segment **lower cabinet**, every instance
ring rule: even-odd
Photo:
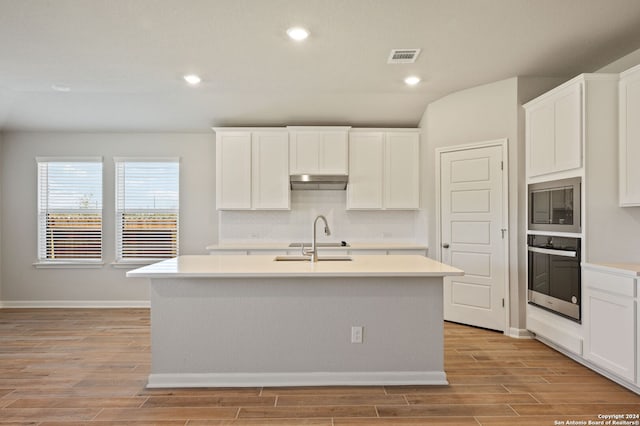
[[[640,296],[640,264],[603,264],[583,263],[582,298],[582,325],[532,305],[527,305],[527,329],[536,334],[537,338],[614,381],[640,395],[640,314],[639,310]]]
[[[585,341],[584,358],[594,364],[630,382],[636,382],[636,337],[639,331],[637,321],[636,278],[632,277],[585,267],[584,275],[583,298]]]

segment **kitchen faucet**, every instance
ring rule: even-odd
[[[318,215],[315,219],[313,223],[313,235],[312,246],[311,251],[306,251],[303,246],[303,253],[306,255],[311,255],[311,262],[318,262],[318,257],[316,241],[317,237],[316,229],[318,220],[321,219],[324,223],[324,232],[326,236],[332,235],[328,223],[326,219],[323,215]]]

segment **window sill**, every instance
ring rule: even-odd
[[[103,267],[105,263],[100,261],[96,262],[69,261],[49,262],[43,261],[33,262],[33,267],[40,269],[54,268],[69,269],[98,269]]]
[[[145,266],[159,262],[168,259],[140,259],[136,260],[124,260],[112,262],[110,265],[114,268],[121,269],[130,269]]]

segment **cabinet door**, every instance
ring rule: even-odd
[[[321,133],[319,168],[319,173],[326,174],[348,174],[348,133],[345,131],[329,131]]]
[[[579,168],[582,166],[582,83],[578,82],[570,86],[559,90],[540,104],[528,110],[526,115],[527,141],[527,176],[532,177]]]
[[[254,132],[252,138],[252,208],[257,209],[290,209],[289,170],[289,155],[288,132]]]
[[[319,167],[319,161],[320,145],[321,141],[319,132],[291,132],[290,159],[290,174],[301,174],[318,173]]]
[[[419,209],[419,134],[415,133],[395,132],[386,133],[385,152],[384,199],[384,207],[390,209]]]
[[[349,182],[347,188],[347,209],[383,209],[383,181],[384,159],[384,136],[382,132],[363,133],[351,133],[349,139]]]
[[[619,160],[620,166],[619,177],[620,206],[640,206],[640,169],[638,165],[640,161],[640,67],[638,70],[622,78],[620,82],[620,110]]]
[[[585,358],[597,365],[625,379],[632,381],[636,380],[635,367],[635,361],[636,307],[633,298],[626,294],[616,294],[599,290],[599,288],[615,289],[618,284],[621,289],[627,280],[629,284],[623,287],[631,287],[633,279],[625,279],[615,276],[602,273],[585,271],[585,329],[587,334],[585,340],[586,345]]]
[[[216,193],[217,209],[221,210],[230,209],[251,209],[251,136],[250,132],[217,132],[216,137]]]
[[[555,100],[554,104],[555,110],[554,127],[555,131],[554,162],[553,171],[556,172],[580,168],[582,164],[582,102],[581,98],[582,88],[582,84],[575,84],[562,91]]]
[[[553,157],[555,140],[554,118],[555,114],[553,102],[548,102],[527,112],[526,118],[527,138],[527,155],[528,159],[527,170],[528,177],[537,176],[551,172],[553,168],[554,161]]]

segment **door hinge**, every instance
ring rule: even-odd
[[[502,298],[502,306],[504,309],[505,305],[505,300],[506,299]]]

